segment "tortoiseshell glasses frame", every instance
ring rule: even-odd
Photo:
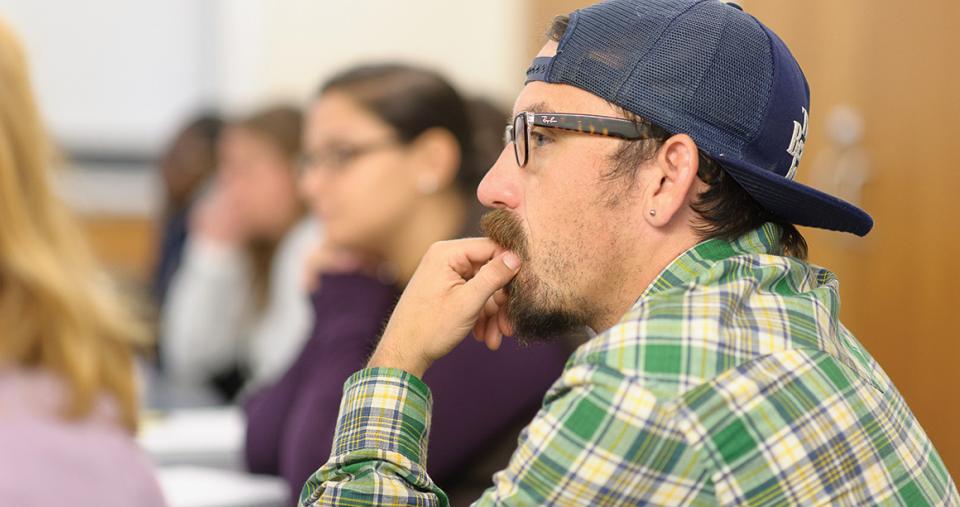
[[[521,112],[516,116],[511,124],[507,125],[505,131],[505,143],[513,143],[516,160],[519,167],[524,168],[529,160],[530,126],[558,129],[572,132],[616,138],[627,140],[640,140],[653,138],[652,133],[643,125],[627,119],[606,116],[564,113],[545,113]]]

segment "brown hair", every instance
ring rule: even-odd
[[[257,112],[236,122],[236,126],[246,129],[265,139],[293,164],[294,164],[301,151],[301,139],[302,117],[301,112],[296,107],[282,105],[264,109]]]
[[[281,154],[292,171],[296,171],[296,164],[301,151],[302,114],[297,108],[290,106],[274,106],[259,111],[232,124],[245,130],[264,140]],[[247,245],[247,249],[253,269],[252,283],[256,304],[262,308],[266,301],[270,283],[271,264],[280,240],[256,240]]]

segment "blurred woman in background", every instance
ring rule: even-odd
[[[305,128],[302,189],[325,228],[325,245],[318,257],[320,274],[313,300],[317,318],[313,334],[294,365],[277,384],[259,392],[245,405],[248,418],[246,457],[250,471],[283,475],[295,498],[307,477],[329,457],[343,385],[348,376],[363,367],[399,294],[431,243],[478,233],[479,206],[474,195],[479,181],[502,149],[502,132],[506,114],[480,102],[471,108],[443,78],[429,71],[397,64],[357,68],[340,75],[325,84],[310,106]],[[547,345],[548,350],[524,350],[508,339],[496,353],[473,340],[466,340],[451,355],[436,363],[424,379],[433,391],[434,407],[428,466],[432,478],[454,491],[468,486],[474,469],[483,482],[505,465],[509,455],[488,456],[500,441],[515,445],[517,426],[535,413],[548,386],[559,374],[568,352],[559,344]]]
[[[315,222],[306,217],[296,184],[296,161],[300,151],[301,117],[297,109],[276,106],[226,126],[219,142],[219,168],[215,183],[192,212],[189,237],[183,262],[172,282],[161,320],[162,351],[165,371],[176,384],[198,387],[211,386],[228,401],[244,386],[271,382],[285,371],[309,336],[312,312],[303,282],[303,265],[320,232]]]
[[[100,271],[78,229],[52,191],[48,167],[53,157],[31,93],[26,62],[19,44],[5,24],[0,22],[0,243],[0,505],[31,506],[64,504],[88,506],[155,506],[164,504],[149,464],[131,438],[137,426],[138,404],[131,347],[143,344],[145,335],[130,311],[124,308],[106,276]]]
[[[159,306],[163,305],[170,282],[180,265],[188,234],[188,221],[193,205],[214,174],[217,167],[217,144],[223,123],[219,117],[213,114],[202,114],[189,121],[179,130],[161,159],[159,167],[164,186],[164,208],[160,223],[160,233],[161,239],[154,276],[153,287],[154,300]]]

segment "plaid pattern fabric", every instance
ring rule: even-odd
[[[572,355],[562,375],[547,394],[542,409],[525,430],[507,468],[497,473],[478,505],[608,505],[631,504],[674,505],[960,505],[957,489],[935,449],[882,369],[839,321],[838,281],[830,272],[778,254],[780,229],[769,224],[735,241],[712,240],[701,243],[675,260],[644,293],[617,325],[587,342]],[[369,369],[358,372],[346,382],[333,456],[307,482],[300,497],[302,505],[447,505],[447,498],[423,472],[430,413],[430,392],[420,380],[399,370]]]

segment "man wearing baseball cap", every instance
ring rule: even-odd
[[[871,217],[854,206],[794,181],[807,135],[810,93],[801,69],[783,42],[753,16],[718,0],[608,0],[554,21],[549,40],[531,66],[507,131],[507,147],[478,188],[478,197],[491,211],[483,220],[488,237],[438,243],[426,254],[400,300],[369,365],[346,381],[333,454],[305,485],[300,502],[305,505],[445,505],[449,500],[425,473],[431,410],[430,389],[418,379],[431,364],[471,332],[495,351],[504,335],[533,342],[588,331],[592,337],[574,353],[522,436],[507,468],[497,474],[478,504],[533,505],[728,505],[752,504],[960,505],[956,487],[932,444],[883,370],[839,320],[839,282],[830,271],[805,263],[806,245],[795,224],[865,235],[873,227]],[[497,371],[484,380],[496,384]]]

